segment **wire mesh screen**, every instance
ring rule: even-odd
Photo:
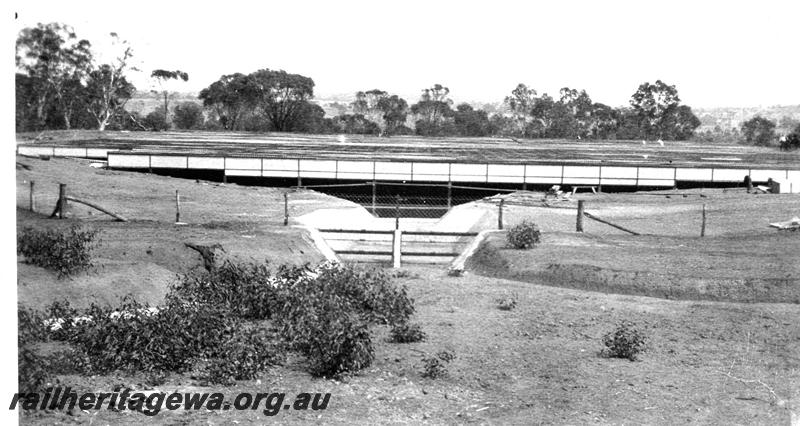
[[[439,197],[422,194],[414,195],[378,195],[346,193],[330,193],[330,195],[357,203],[363,206],[376,217],[387,218],[395,217],[406,218],[439,218],[446,214],[453,206],[473,201],[477,197]]]

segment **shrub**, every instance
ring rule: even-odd
[[[423,357],[423,362],[424,368],[422,376],[433,379],[444,377],[448,375],[447,365],[456,358],[455,354],[451,351],[446,350],[438,352],[435,356],[429,356]]]
[[[276,281],[279,285],[278,307],[275,318],[283,338],[309,358],[311,373],[318,376],[332,377],[366,368],[375,356],[368,327],[373,324],[404,324],[414,312],[413,300],[409,298],[405,287],[397,287],[393,283],[390,276],[380,271],[364,270],[338,264],[324,263],[311,272],[307,267],[281,267],[276,274]]]
[[[158,310],[152,309],[127,297],[116,309],[92,305],[84,315],[91,319],[79,323],[70,340],[75,346],[86,353],[91,361],[91,367],[99,372],[106,372],[122,369],[145,371],[162,370],[180,372],[188,370],[196,359],[213,355],[230,334],[234,333],[236,322],[218,309],[205,305],[172,303]]]
[[[47,337],[47,330],[42,316],[35,310],[19,307],[18,312],[18,392],[23,393],[40,392],[44,387],[48,378],[48,361],[36,353],[32,346],[37,342],[45,341]]]
[[[261,333],[248,331],[244,332],[240,331],[232,335],[219,349],[215,354],[215,357],[207,367],[206,376],[209,382],[217,384],[229,385],[234,384],[236,380],[249,380],[254,378],[268,366],[277,364],[282,361],[283,355],[282,349]]]
[[[55,302],[48,306],[45,311],[47,318],[47,329],[48,335],[51,339],[61,341],[69,340],[70,336],[74,333],[76,329],[75,325],[80,319],[80,314],[78,310],[71,307],[69,301],[65,300]]]
[[[18,237],[17,252],[23,254],[29,263],[56,271],[59,277],[67,276],[91,267],[91,252],[94,247],[97,230],[83,230],[77,226],[73,226],[65,231],[50,229],[42,231],[27,227],[22,230]]]
[[[498,309],[506,311],[512,310],[516,307],[517,303],[517,297],[514,295],[506,297],[497,300]]]
[[[21,307],[18,307],[18,347],[33,343],[40,341],[45,341],[47,338],[47,330],[44,319],[40,313],[32,309]]]
[[[623,321],[615,330],[606,334],[603,338],[603,343],[606,347],[607,356],[619,358],[626,358],[635,362],[637,355],[645,350],[646,338],[644,334],[635,328],[634,324],[628,321]]]
[[[311,291],[307,293],[299,292],[298,297],[291,298],[278,318],[282,336],[292,344],[293,348],[307,356],[309,360],[309,370],[314,376],[334,377],[368,367],[374,358],[374,352],[369,332],[369,323],[354,308],[351,301],[346,296],[337,294]]]
[[[412,324],[404,323],[402,324],[397,324],[391,329],[390,336],[390,341],[396,343],[413,343],[423,341],[427,336],[418,324]]]
[[[527,220],[523,220],[522,222],[510,228],[507,232],[507,240],[510,247],[517,249],[530,249],[540,242],[540,237],[541,233],[536,224]]]
[[[70,348],[53,353],[46,356],[46,361],[49,371],[57,372],[59,374],[91,374],[91,361],[83,351]]]
[[[393,325],[406,322],[414,312],[413,300],[409,297],[405,286],[397,287],[389,275],[381,271],[361,269],[338,264],[324,263],[315,270],[310,272],[306,267],[282,268],[275,274],[278,282],[285,283],[281,290],[281,305],[291,304],[295,308],[302,306],[307,295],[326,297],[335,295],[341,297],[341,308],[360,314],[368,323]]]
[[[48,363],[46,359],[38,355],[34,350],[27,346],[21,346],[18,351],[18,392],[23,393],[30,393],[41,392],[44,388],[48,379]]]
[[[196,271],[185,275],[173,286],[169,297],[184,302],[210,305],[229,312],[235,316],[247,319],[268,319],[277,301],[276,289],[270,272],[266,264],[241,264],[225,261],[221,266],[210,271]]]

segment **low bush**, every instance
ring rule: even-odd
[[[221,267],[184,276],[172,287],[163,306],[153,308],[127,297],[114,307],[94,305],[80,312],[65,302],[55,303],[46,309],[47,322],[35,311],[20,310],[20,341],[37,341],[49,338],[68,342],[73,350],[58,354],[51,360],[53,365],[66,371],[87,372],[103,374],[117,370],[134,371],[156,376],[172,372],[181,373],[205,364],[205,376],[208,382],[226,384],[253,378],[268,366],[281,361],[287,348],[297,350],[308,358],[309,370],[315,376],[334,377],[367,368],[375,357],[369,328],[376,324],[392,324],[397,341],[417,341],[424,337],[421,328],[407,323],[415,308],[404,287],[395,286],[388,274],[334,264],[324,264],[312,269],[307,266],[282,266],[272,275],[265,265],[226,263]],[[258,328],[252,320],[260,320],[271,319],[277,336]],[[29,356],[19,363],[37,361]]]
[[[506,311],[512,310],[516,307],[517,303],[517,299],[516,295],[510,296],[498,299],[497,302],[498,309]]]
[[[254,330],[241,330],[230,336],[227,340],[216,352],[206,370],[206,377],[209,382],[216,384],[229,385],[234,384],[236,380],[249,380],[254,378],[268,366],[280,363],[283,359],[283,350],[266,336]]]
[[[370,365],[374,357],[374,351],[368,327],[373,324],[386,324],[393,325],[405,323],[414,311],[413,300],[408,297],[405,287],[396,287],[387,274],[379,271],[367,271],[337,264],[323,264],[312,272],[303,267],[281,268],[275,276],[281,284],[279,295],[279,307],[274,318],[279,326],[281,334],[293,347],[306,355],[309,359],[311,373],[318,376],[333,377],[362,369]]]
[[[396,343],[413,343],[423,341],[427,336],[418,324],[402,323],[404,324],[397,324],[391,329],[390,336],[390,341]]]
[[[405,286],[396,286],[390,275],[378,270],[365,270],[351,266],[336,264],[326,263],[314,270],[312,280],[308,274],[299,279],[284,279],[283,273],[278,275],[282,282],[295,282],[291,290],[295,292],[312,292],[324,295],[340,295],[343,299],[343,303],[351,310],[363,316],[369,323],[393,325],[406,322],[414,312],[413,300],[409,297]],[[289,272],[288,277],[296,277],[296,272]]]
[[[523,220],[522,222],[510,228],[507,232],[507,241],[509,246],[516,249],[530,249],[540,242],[541,232],[536,224],[527,220]]]
[[[447,376],[449,373],[446,365],[456,358],[455,352],[445,350],[439,352],[433,356],[427,356],[423,357],[423,369],[422,376],[428,378],[435,379]]]
[[[646,337],[642,332],[638,330],[634,324],[628,321],[623,321],[615,330],[604,335],[603,339],[603,343],[606,347],[606,355],[611,357],[622,358],[626,358],[634,362],[637,356],[646,349]]]
[[[59,278],[71,275],[91,267],[91,252],[94,248],[97,231],[89,229],[85,231],[76,225],[64,231],[54,229],[40,230],[28,227],[23,229],[18,236],[17,252],[25,256],[27,262],[39,266],[58,272]]]
[[[54,302],[43,311],[47,318],[47,328],[49,338],[58,341],[68,341],[76,329],[75,325],[81,320],[81,313],[76,309],[71,307],[70,303],[67,300]]]
[[[130,299],[124,299],[120,306],[112,308],[93,305],[83,314],[92,320],[79,322],[69,342],[89,356],[93,369],[99,372],[109,372],[117,369],[147,371],[161,370],[179,372],[187,371],[198,358],[212,356],[236,329],[236,322],[217,308],[206,305],[173,303],[156,310]]]
[[[89,374],[92,372],[91,365],[91,361],[83,351],[72,349],[70,348],[53,353],[46,356],[46,361],[48,370],[60,374]]]
[[[18,393],[30,393],[41,392],[45,387],[49,376],[48,369],[48,360],[36,353],[33,349],[28,346],[22,346],[18,348]]]
[[[368,367],[374,359],[374,352],[369,331],[369,323],[352,307],[352,302],[343,295],[311,291],[307,293],[299,291],[295,297],[291,298],[277,318],[283,337],[291,343],[292,347],[307,356],[309,360],[309,370],[314,376],[334,377]]]
[[[266,264],[246,263],[237,264],[226,260],[221,266],[210,271],[206,270],[191,272],[181,277],[179,281],[174,285],[168,297],[186,303],[192,303],[210,305],[229,312],[233,315],[241,318],[256,320],[269,318],[276,303],[276,289],[272,275]]]
[[[324,304],[317,312],[318,323],[312,318],[306,324],[305,330],[309,333],[303,339],[303,352],[308,356],[311,375],[323,377],[337,377],[343,374],[354,372],[369,367],[374,359],[374,351],[368,325],[358,314],[344,310],[341,305],[334,307],[338,303],[334,302]]]
[[[32,309],[26,308],[20,306],[17,311],[18,315],[18,347],[20,347],[40,341],[46,341],[48,333],[44,318],[40,313]]]

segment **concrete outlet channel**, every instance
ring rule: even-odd
[[[396,223],[395,218],[381,218],[374,216],[362,206],[337,209],[321,209],[296,218],[297,222],[308,229],[318,248],[331,261],[330,253],[335,254],[335,259],[348,262],[380,263],[397,265],[395,253],[399,251],[400,264],[451,264],[472,246],[478,233],[497,226],[496,207],[485,203],[473,202],[453,207],[447,214],[438,219],[402,218]]]

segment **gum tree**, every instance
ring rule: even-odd
[[[80,104],[81,91],[80,87],[90,71],[92,61],[91,44],[86,40],[78,39],[72,28],[66,25],[57,23],[40,24],[35,27],[22,29],[17,39],[15,57],[17,69],[28,76],[31,90],[27,94],[31,100],[25,103],[33,104],[37,125],[42,128],[46,126],[49,111],[56,110],[61,116],[67,129],[72,128],[72,116]]]

